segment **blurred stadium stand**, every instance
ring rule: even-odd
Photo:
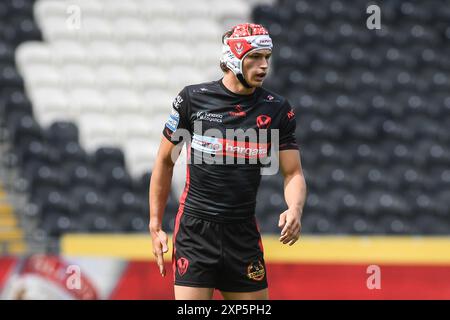
[[[268,27],[275,44],[271,74],[265,86],[288,97],[296,112],[303,164],[309,191],[303,222],[303,233],[315,234],[450,234],[450,9],[450,1],[423,2],[394,0],[381,2],[382,30],[366,29],[366,1],[306,1],[280,0],[275,2],[234,0],[220,1],[107,0],[39,1],[9,0],[0,2],[0,103],[2,179],[13,199],[11,203],[30,244],[46,244],[66,232],[146,232],[148,221],[148,186],[161,132],[173,98],[184,85],[219,78],[220,36],[233,24],[251,19]],[[278,215],[286,208],[282,191],[282,176],[263,177],[257,203],[257,214],[263,232],[277,232]],[[164,228],[171,232],[179,193],[184,182],[184,165],[176,168],[173,194],[169,200]],[[67,26],[73,11],[67,11],[72,4],[81,9],[81,28]]]

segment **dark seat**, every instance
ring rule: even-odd
[[[336,221],[332,218],[324,215],[318,212],[310,211],[308,215],[305,215],[302,221],[302,233],[307,234],[324,234],[337,233],[339,232],[339,228]]]
[[[6,62],[7,63],[0,64],[0,85],[1,87],[16,86],[23,86],[23,80],[21,77],[13,64]]]
[[[343,213],[340,223],[341,227],[341,231],[351,234],[355,234],[366,235],[371,234],[376,232],[375,226],[372,221],[365,217],[359,214],[353,213]]]
[[[146,214],[145,210],[145,206],[146,198],[141,197],[136,194],[132,192],[124,192],[120,194],[113,193],[109,195],[109,202],[114,203],[115,211],[119,214],[126,212],[136,212],[142,214]]]
[[[78,225],[76,221],[71,217],[66,215],[56,214],[49,214],[41,220],[40,227],[45,231],[46,235],[52,238],[59,238],[62,234],[77,231],[78,229]]]
[[[5,120],[5,124],[14,123],[17,119],[26,115],[33,115],[31,104],[28,99],[21,90],[16,87],[12,87],[1,90],[0,88],[0,114]]]
[[[71,142],[59,146],[60,153],[62,166],[68,169],[74,166],[89,166],[89,158],[85,150],[76,142]]]
[[[79,137],[78,128],[73,122],[65,121],[57,121],[53,122],[47,130],[47,138],[50,143],[55,144],[61,147],[63,147],[67,144],[71,142],[78,143]]]
[[[24,115],[17,119],[13,122],[8,123],[8,128],[11,135],[11,142],[16,146],[22,146],[29,142],[38,140],[41,141],[43,140],[43,133],[41,128],[38,123],[34,119],[34,118],[29,115]]]
[[[87,165],[76,164],[76,163],[72,166],[68,166],[66,165],[65,169],[64,169],[69,179],[72,186],[83,186],[96,188],[98,187],[102,187],[104,183],[102,177],[93,169]]]
[[[113,204],[109,203],[106,197],[101,193],[95,190],[91,189],[91,190],[84,193],[77,192],[73,200],[76,201],[78,207],[78,211],[81,215],[85,215],[85,213],[93,213],[91,214],[97,213],[109,216],[111,216],[113,211]]]
[[[14,50],[11,46],[4,42],[1,42],[0,40],[0,65],[8,65],[6,64],[12,65],[14,62]]]
[[[120,229],[124,232],[148,232],[148,228],[149,220],[148,216],[144,215],[139,212],[123,212],[118,219],[118,224]],[[165,230],[169,230],[166,227]]]
[[[12,16],[10,19],[10,24],[14,33],[10,40],[16,46],[20,43],[25,41],[36,40],[42,40],[41,32],[35,22],[31,16],[22,15],[18,16]]]
[[[144,173],[143,173],[140,178],[133,181],[134,183],[133,189],[140,195],[143,196],[148,196],[151,178],[151,172],[149,171]]]
[[[106,233],[115,232],[119,230],[118,226],[113,217],[108,214],[98,210],[94,211],[86,211],[79,220],[79,226],[80,224],[79,230],[83,232]]]
[[[119,166],[124,167],[125,165],[125,158],[123,153],[121,149],[110,147],[101,147],[96,150],[94,156],[95,166],[99,169],[106,164]]]
[[[133,182],[131,177],[124,167],[120,165],[116,165],[115,163],[108,163],[100,168],[100,172],[101,172],[105,182],[105,190],[109,190],[111,188],[121,188],[127,190],[131,190],[133,187]]]
[[[41,198],[35,200],[40,207],[39,212],[44,217],[50,215],[76,216],[75,213],[76,208],[74,204],[66,194],[56,189],[45,194],[41,194]]]
[[[30,172],[29,180],[30,182],[30,194],[32,197],[36,196],[40,197],[41,194],[46,194],[52,191],[56,190],[60,190],[64,191],[68,187],[66,178],[62,175],[59,169],[45,165],[43,165]]]

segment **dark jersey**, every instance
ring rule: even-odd
[[[261,168],[267,166],[274,147],[278,144],[277,150],[298,149],[295,137],[296,122],[294,112],[286,99],[263,88],[257,88],[252,95],[241,95],[233,93],[224,86],[221,80],[185,87],[174,100],[172,112],[163,131],[164,136],[173,143],[186,142],[188,154],[187,179],[185,189],[180,201],[180,211],[193,216],[219,221],[233,221],[254,216],[256,197],[261,178]],[[279,139],[275,141],[277,132]]]

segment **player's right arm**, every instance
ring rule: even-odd
[[[188,140],[189,129],[188,102],[186,90],[184,88],[175,99],[172,105],[172,111],[167,122],[163,130],[163,135],[152,172],[149,193],[150,217],[149,230],[152,238],[153,252],[156,259],[161,275],[165,276],[164,260],[163,256],[168,250],[168,240],[167,235],[162,229],[162,222],[165,209],[170,192],[174,166],[184,143],[179,143]]]
[[[172,159],[173,154],[179,154],[180,145],[175,145],[166,138],[164,136],[161,141],[154,168],[152,173],[150,187],[150,192],[149,196],[150,200],[150,222],[149,226],[153,247],[153,253],[156,259],[161,275],[165,277],[165,271],[163,254],[167,252],[168,248],[167,244],[168,240],[166,233],[162,229],[162,224],[164,212],[169,194],[171,189],[171,182],[173,174],[173,169],[176,159]]]

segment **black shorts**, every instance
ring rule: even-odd
[[[249,292],[261,290],[267,288],[267,279],[261,238],[255,218],[253,217],[240,222],[227,223],[215,222],[195,217],[185,213],[178,217],[175,224],[173,254],[172,259],[175,285],[194,287],[214,288],[227,292]]]

